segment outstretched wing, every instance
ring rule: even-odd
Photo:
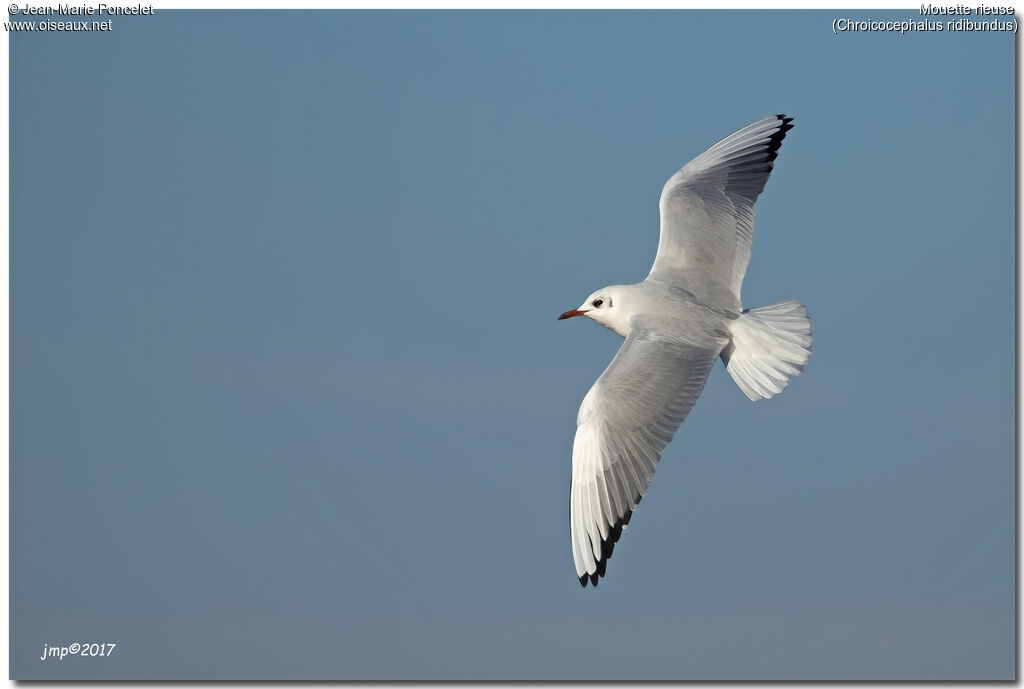
[[[581,404],[573,450],[570,513],[572,549],[577,574],[583,587],[589,581],[596,586],[624,526],[649,485],[661,452],[690,411],[704,386],[712,366],[727,341],[725,337],[708,339],[706,344],[693,344],[667,338],[634,322],[631,332],[612,361],[592,387]]]
[[[780,114],[751,124],[717,143],[673,175],[664,186],[660,200],[661,225],[659,247],[649,278],[684,288],[705,303],[720,306],[737,312],[741,309],[740,290],[751,251],[754,214],[753,205],[764,187],[792,119]]]

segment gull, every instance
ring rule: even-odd
[[[626,338],[614,358],[585,396],[579,409],[573,449],[570,500],[571,544],[576,573],[582,586],[597,585],[615,546],[650,483],[661,453],[696,403],[716,359],[721,358],[733,380],[750,400],[766,399],[780,393],[809,360],[812,337],[805,307],[795,299],[744,311],[739,293],[752,248],[753,206],[766,183],[792,119],[781,114],[752,123],[715,144],[674,174],[666,183],[660,197],[660,241],[652,269],[644,282],[606,287],[593,293],[578,307],[559,315],[559,320],[583,315]]]

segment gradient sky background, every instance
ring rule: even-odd
[[[11,675],[16,678],[1012,678],[1014,665],[1014,46],[1011,34],[832,34],[833,18],[916,18],[916,12],[159,12],[156,17],[115,18],[112,33],[11,34]],[[797,118],[758,207],[754,251],[743,292],[747,307],[798,297],[809,307],[816,339],[810,366],[780,398],[752,405],[719,366],[665,457],[598,590],[580,588],[572,567],[567,516],[571,444],[579,401],[619,347],[619,338],[591,322],[554,320],[599,286],[644,279],[658,243],[657,195],[671,173],[724,135],[776,111]],[[40,661],[43,646],[116,641],[114,657]]]

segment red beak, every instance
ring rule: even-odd
[[[577,316],[582,316],[587,312],[578,309],[574,309],[565,312],[560,315],[556,320],[561,320]]]

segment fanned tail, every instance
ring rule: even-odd
[[[810,357],[812,340],[810,322],[804,306],[795,299],[745,311],[733,323],[730,329],[732,340],[720,355],[730,375],[745,394],[753,401],[770,398],[785,389],[791,377],[799,374]]]

